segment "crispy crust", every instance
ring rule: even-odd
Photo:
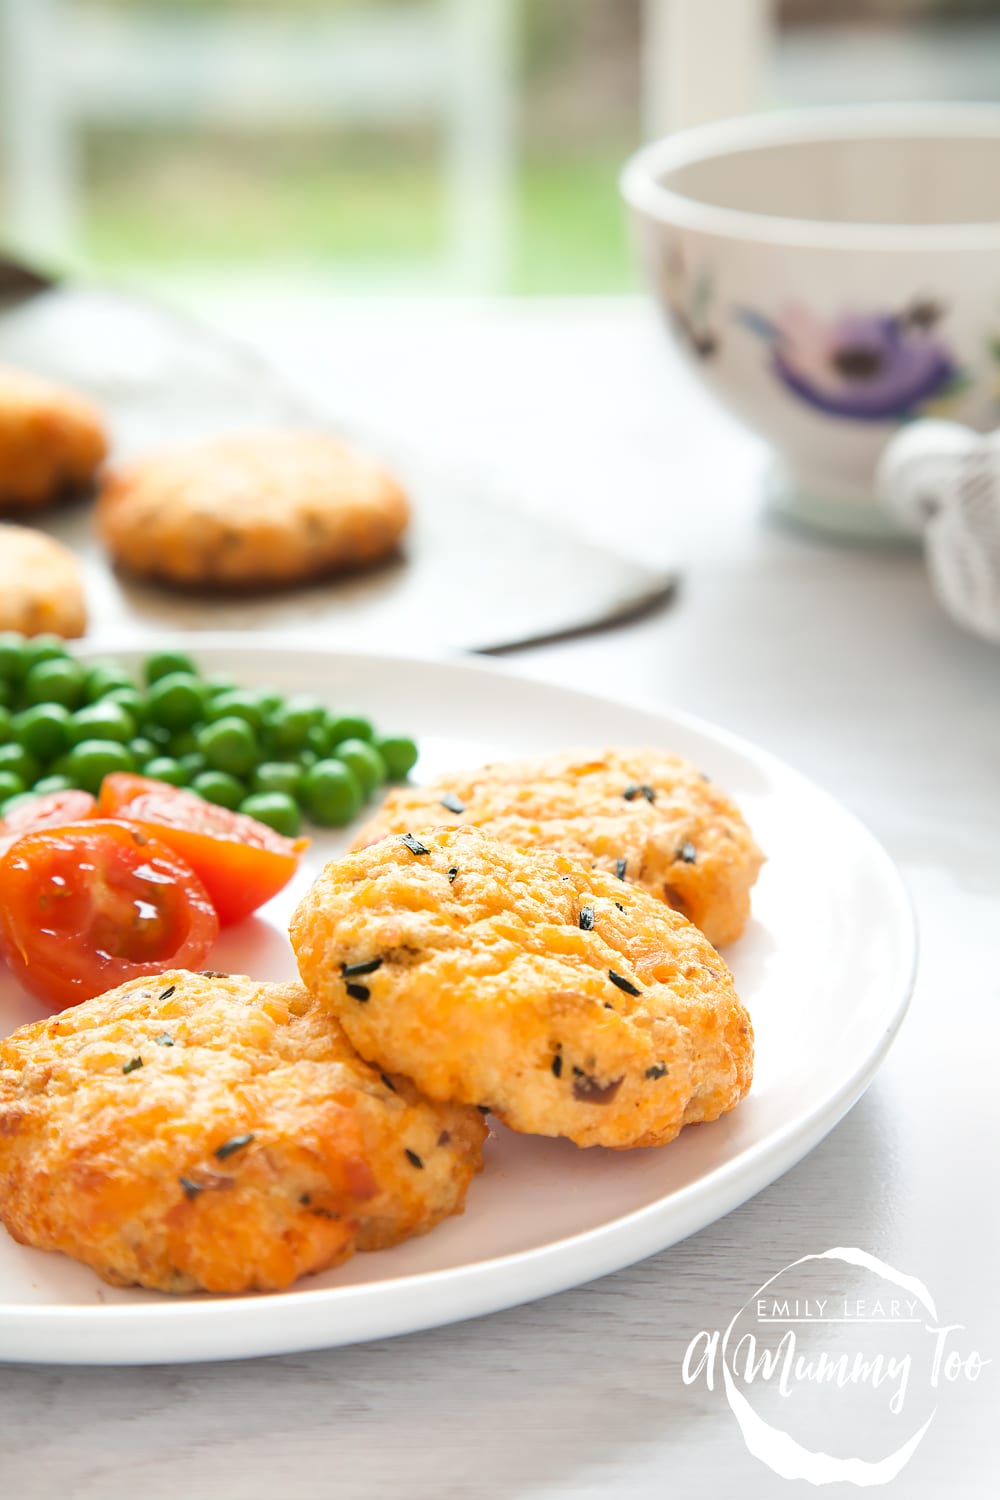
[[[564,857],[503,845],[475,829],[438,828],[415,832],[418,853],[397,835],[329,864],[295,912],[290,933],[303,981],[338,1016],[359,1052],[377,1065],[406,1072],[429,1097],[485,1105],[516,1131],[566,1136],[580,1145],[622,1148],[667,1143],[688,1123],[714,1119],[737,1104],[751,1086],[753,1031],[725,963],[693,925],[646,893]],[[375,959],[382,964],[362,981],[368,997],[349,991],[340,967]],[[582,908],[593,911],[593,928],[581,928]]]
[[[90,484],[107,451],[107,435],[100,411],[80,394],[22,371],[0,366],[0,510],[29,511],[44,507]]]
[[[115,560],[138,574],[189,588],[209,584],[233,588],[277,587],[376,562],[393,551],[409,520],[409,502],[399,483],[375,462],[332,436],[320,433],[271,432],[234,437],[148,456],[106,474],[98,504],[98,527]]]
[[[526,848],[548,848],[613,872],[624,859],[625,878],[685,915],[719,948],[739,938],[750,915],[750,893],[764,858],[736,805],[716,784],[683,759],[654,749],[613,749],[599,753],[572,751],[443,775],[428,785],[394,789],[352,845],[360,849],[390,833],[441,823],[480,827],[498,839]],[[465,811],[458,815],[441,802],[442,797],[455,798]]]
[[[200,975],[180,970],[128,983],[97,999],[22,1029],[0,1044],[0,1218],[16,1240],[81,1259],[111,1284],[139,1284],[169,1292],[274,1290],[345,1260],[353,1251],[388,1247],[462,1210],[469,1181],[480,1168],[485,1126],[476,1111],[424,1101],[407,1078],[384,1078],[360,1060],[335,1021],[296,984],[262,984],[241,976]],[[249,1134],[253,1139],[229,1151],[219,1149]]]
[[[0,524],[0,629],[20,631],[26,635],[54,632],[65,637],[79,637],[86,631],[86,609],[80,569],[72,553],[58,541],[40,532],[19,526]]]

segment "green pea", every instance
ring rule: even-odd
[[[257,759],[257,744],[253,730],[244,719],[230,716],[206,725],[197,732],[198,745],[210,769],[226,772],[237,777],[243,777],[250,773]]]
[[[183,757],[198,752],[199,744],[196,732],[192,729],[186,729],[177,734],[172,735],[169,740],[168,751],[170,755],[179,760]]]
[[[318,759],[326,758],[330,755],[332,748],[329,732],[325,724],[318,724],[309,728],[307,739],[307,748],[313,751]]]
[[[92,702],[104,697],[109,693],[118,689],[129,689],[135,691],[133,679],[126,669],[112,660],[104,660],[91,664],[85,674],[84,687],[86,701]]]
[[[338,745],[335,752],[335,758],[343,762],[354,774],[366,796],[370,796],[374,790],[386,780],[387,774],[385,762],[374,746],[361,739],[346,739]]]
[[[157,757],[159,751],[153,741],[143,736],[138,736],[129,741],[129,747],[137,766],[141,771],[153,759]]]
[[[342,741],[350,739],[368,741],[372,740],[374,732],[371,722],[365,718],[358,715],[344,715],[340,716],[326,715],[326,721],[331,749],[337,747]]]
[[[185,775],[187,782],[191,781],[206,770],[207,764],[204,754],[198,751],[192,751],[177,757],[178,763]]]
[[[231,716],[245,719],[255,731],[260,731],[265,716],[254,694],[240,690],[229,690],[214,696],[207,706],[205,716],[209,722]]]
[[[64,640],[55,634],[43,633],[27,639],[22,647],[23,677],[27,675],[34,666],[44,661],[68,658],[68,653]]]
[[[66,758],[67,766],[66,774],[72,777],[76,785],[96,795],[105,776],[117,772],[135,771],[135,762],[127,745],[111,739],[87,739],[79,742],[70,750]]]
[[[138,724],[143,722],[147,711],[146,699],[134,686],[120,686],[111,689],[97,701],[117,704],[127,710]]]
[[[303,777],[300,789],[300,798],[307,813],[319,826],[341,826],[351,821],[360,809],[364,800],[361,786],[350,768],[340,760],[330,759],[319,761],[308,770]]]
[[[11,770],[0,770],[0,802],[26,791],[27,789],[23,780]]]
[[[246,794],[244,785],[234,777],[224,772],[216,770],[203,770],[192,779],[190,788],[208,801],[234,811],[239,806]]]
[[[0,770],[11,773],[20,779],[26,787],[31,787],[42,773],[41,765],[35,756],[19,743],[13,741],[0,746]]]
[[[418,747],[411,738],[398,736],[389,736],[376,739],[375,744],[386,766],[388,777],[393,780],[403,780],[416,763],[419,754]]]
[[[307,745],[309,731],[316,721],[310,706],[296,705],[295,700],[290,700],[274,712],[267,721],[267,739],[278,753],[297,752]]]
[[[176,732],[189,728],[201,719],[204,711],[205,697],[204,685],[190,673],[172,671],[155,679],[149,690],[147,702],[150,720]]]
[[[5,743],[11,738],[11,727],[12,717],[9,708],[0,702],[0,743]]]
[[[11,729],[14,739],[41,762],[49,762],[60,754],[69,746],[71,718],[68,709],[55,702],[38,704],[24,710],[12,720]]]
[[[146,763],[143,773],[146,777],[176,786],[184,786],[188,783],[185,771],[174,758],[166,756],[157,756]]]
[[[50,774],[36,781],[32,790],[34,795],[38,796],[66,791],[74,789],[74,784],[71,778],[64,775]]]
[[[126,744],[136,736],[137,726],[134,718],[125,708],[114,702],[104,699],[80,709],[71,717],[68,732],[71,746],[86,741],[107,740]]]
[[[2,631],[0,635],[0,680],[16,682],[22,679],[25,670],[24,655],[25,637],[18,631]]]
[[[272,688],[255,689],[254,696],[263,715],[269,717],[278,711],[284,704],[283,694]]]
[[[24,700],[29,704],[58,703],[71,710],[77,708],[84,698],[84,671],[78,663],[66,657],[41,660],[29,668],[23,683]]]
[[[279,791],[253,793],[239,803],[238,811],[263,823],[286,837],[296,837],[301,827],[301,812],[292,797]]]
[[[165,677],[177,674],[194,677],[198,677],[197,666],[187,654],[177,651],[165,651],[151,654],[144,663],[144,677],[147,684],[151,685]]]
[[[303,773],[299,765],[293,762],[281,762],[265,761],[258,765],[253,773],[251,784],[253,793],[280,792],[292,797],[297,796]]]
[[[215,675],[204,680],[208,698],[213,698],[223,693],[237,690],[239,685],[230,677]]]

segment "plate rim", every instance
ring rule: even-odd
[[[878,1042],[835,1090],[807,1112],[681,1188],[604,1223],[544,1244],[457,1266],[346,1286],[293,1288],[282,1292],[196,1301],[79,1305],[0,1303],[0,1362],[122,1366],[220,1361],[337,1347],[425,1330],[496,1312],[591,1282],[678,1243],[738,1208],[797,1164],[836,1126],[871,1084],[902,1025],[914,990],[919,956],[919,936],[913,899],[893,858],[860,818],[820,785],[769,750],[701,716],[636,695],[597,691],[519,672],[508,662],[447,649],[403,651],[318,640],[294,632],[172,631],[148,641],[129,641],[110,631],[69,644],[83,658],[110,653],[140,657],[155,649],[297,654],[407,667],[446,668],[571,695],[585,704],[611,704],[666,719],[798,784],[846,821],[882,869],[900,950],[899,971],[891,988],[895,996]],[[128,1353],[100,1346],[101,1329],[127,1324],[137,1348]],[[343,1327],[320,1329],[323,1319],[309,1317],[320,1307],[353,1311]],[[219,1354],[216,1342],[220,1326],[228,1331],[227,1352]],[[372,1319],[370,1303],[384,1303]]]

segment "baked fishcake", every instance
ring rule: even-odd
[[[104,420],[96,406],[78,393],[28,373],[0,365],[0,510],[29,511],[43,507],[90,484],[108,449]]]
[[[173,1293],[272,1290],[339,1263],[357,1249],[376,1250],[427,1230],[446,1215],[462,1211],[468,1182],[480,1168],[485,1125],[477,1111],[423,1100],[409,1080],[378,1073],[360,1059],[335,1020],[297,984],[263,984],[244,977],[176,970],[130,982],[71,1010],[22,1028],[0,1044],[0,1218],[15,1240],[82,1260],[113,1285],[139,1284]]]
[[[726,965],[693,924],[644,892],[565,856],[502,844],[478,830],[441,827],[389,838],[328,864],[293,916],[291,935],[303,981],[338,1017],[361,1054],[380,1067],[406,1072],[428,1096],[485,1106],[515,1130],[622,1149],[668,1142],[688,1123],[712,1120],[739,1103],[751,1084],[752,1028]]]
[[[49,631],[67,637],[81,636],[86,628],[86,608],[80,568],[73,554],[61,543],[44,533],[12,524],[0,524],[0,630],[14,630],[29,636]]]
[[[314,432],[267,432],[227,438],[148,456],[111,471],[104,480],[98,504],[98,527],[114,559],[136,574],[187,587],[206,585],[246,588],[288,585],[377,561],[393,551],[409,520],[409,502],[399,483],[373,460],[330,435]]]
[[[524,848],[543,847],[593,863],[638,886],[687,916],[719,948],[739,938],[750,913],[750,893],[764,858],[738,808],[720,788],[682,758],[654,749],[614,749],[598,753],[576,751],[490,765],[471,771],[446,774],[428,785],[394,789],[352,845],[358,849],[392,832],[443,823],[479,826],[495,837]]]

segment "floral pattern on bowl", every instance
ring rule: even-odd
[[[963,387],[966,379],[937,329],[943,311],[939,304],[921,298],[898,313],[850,313],[827,321],[800,304],[788,304],[774,321],[752,309],[737,309],[736,318],[770,346],[772,371],[790,392],[816,409],[832,416],[869,422],[904,421],[920,415]]]

